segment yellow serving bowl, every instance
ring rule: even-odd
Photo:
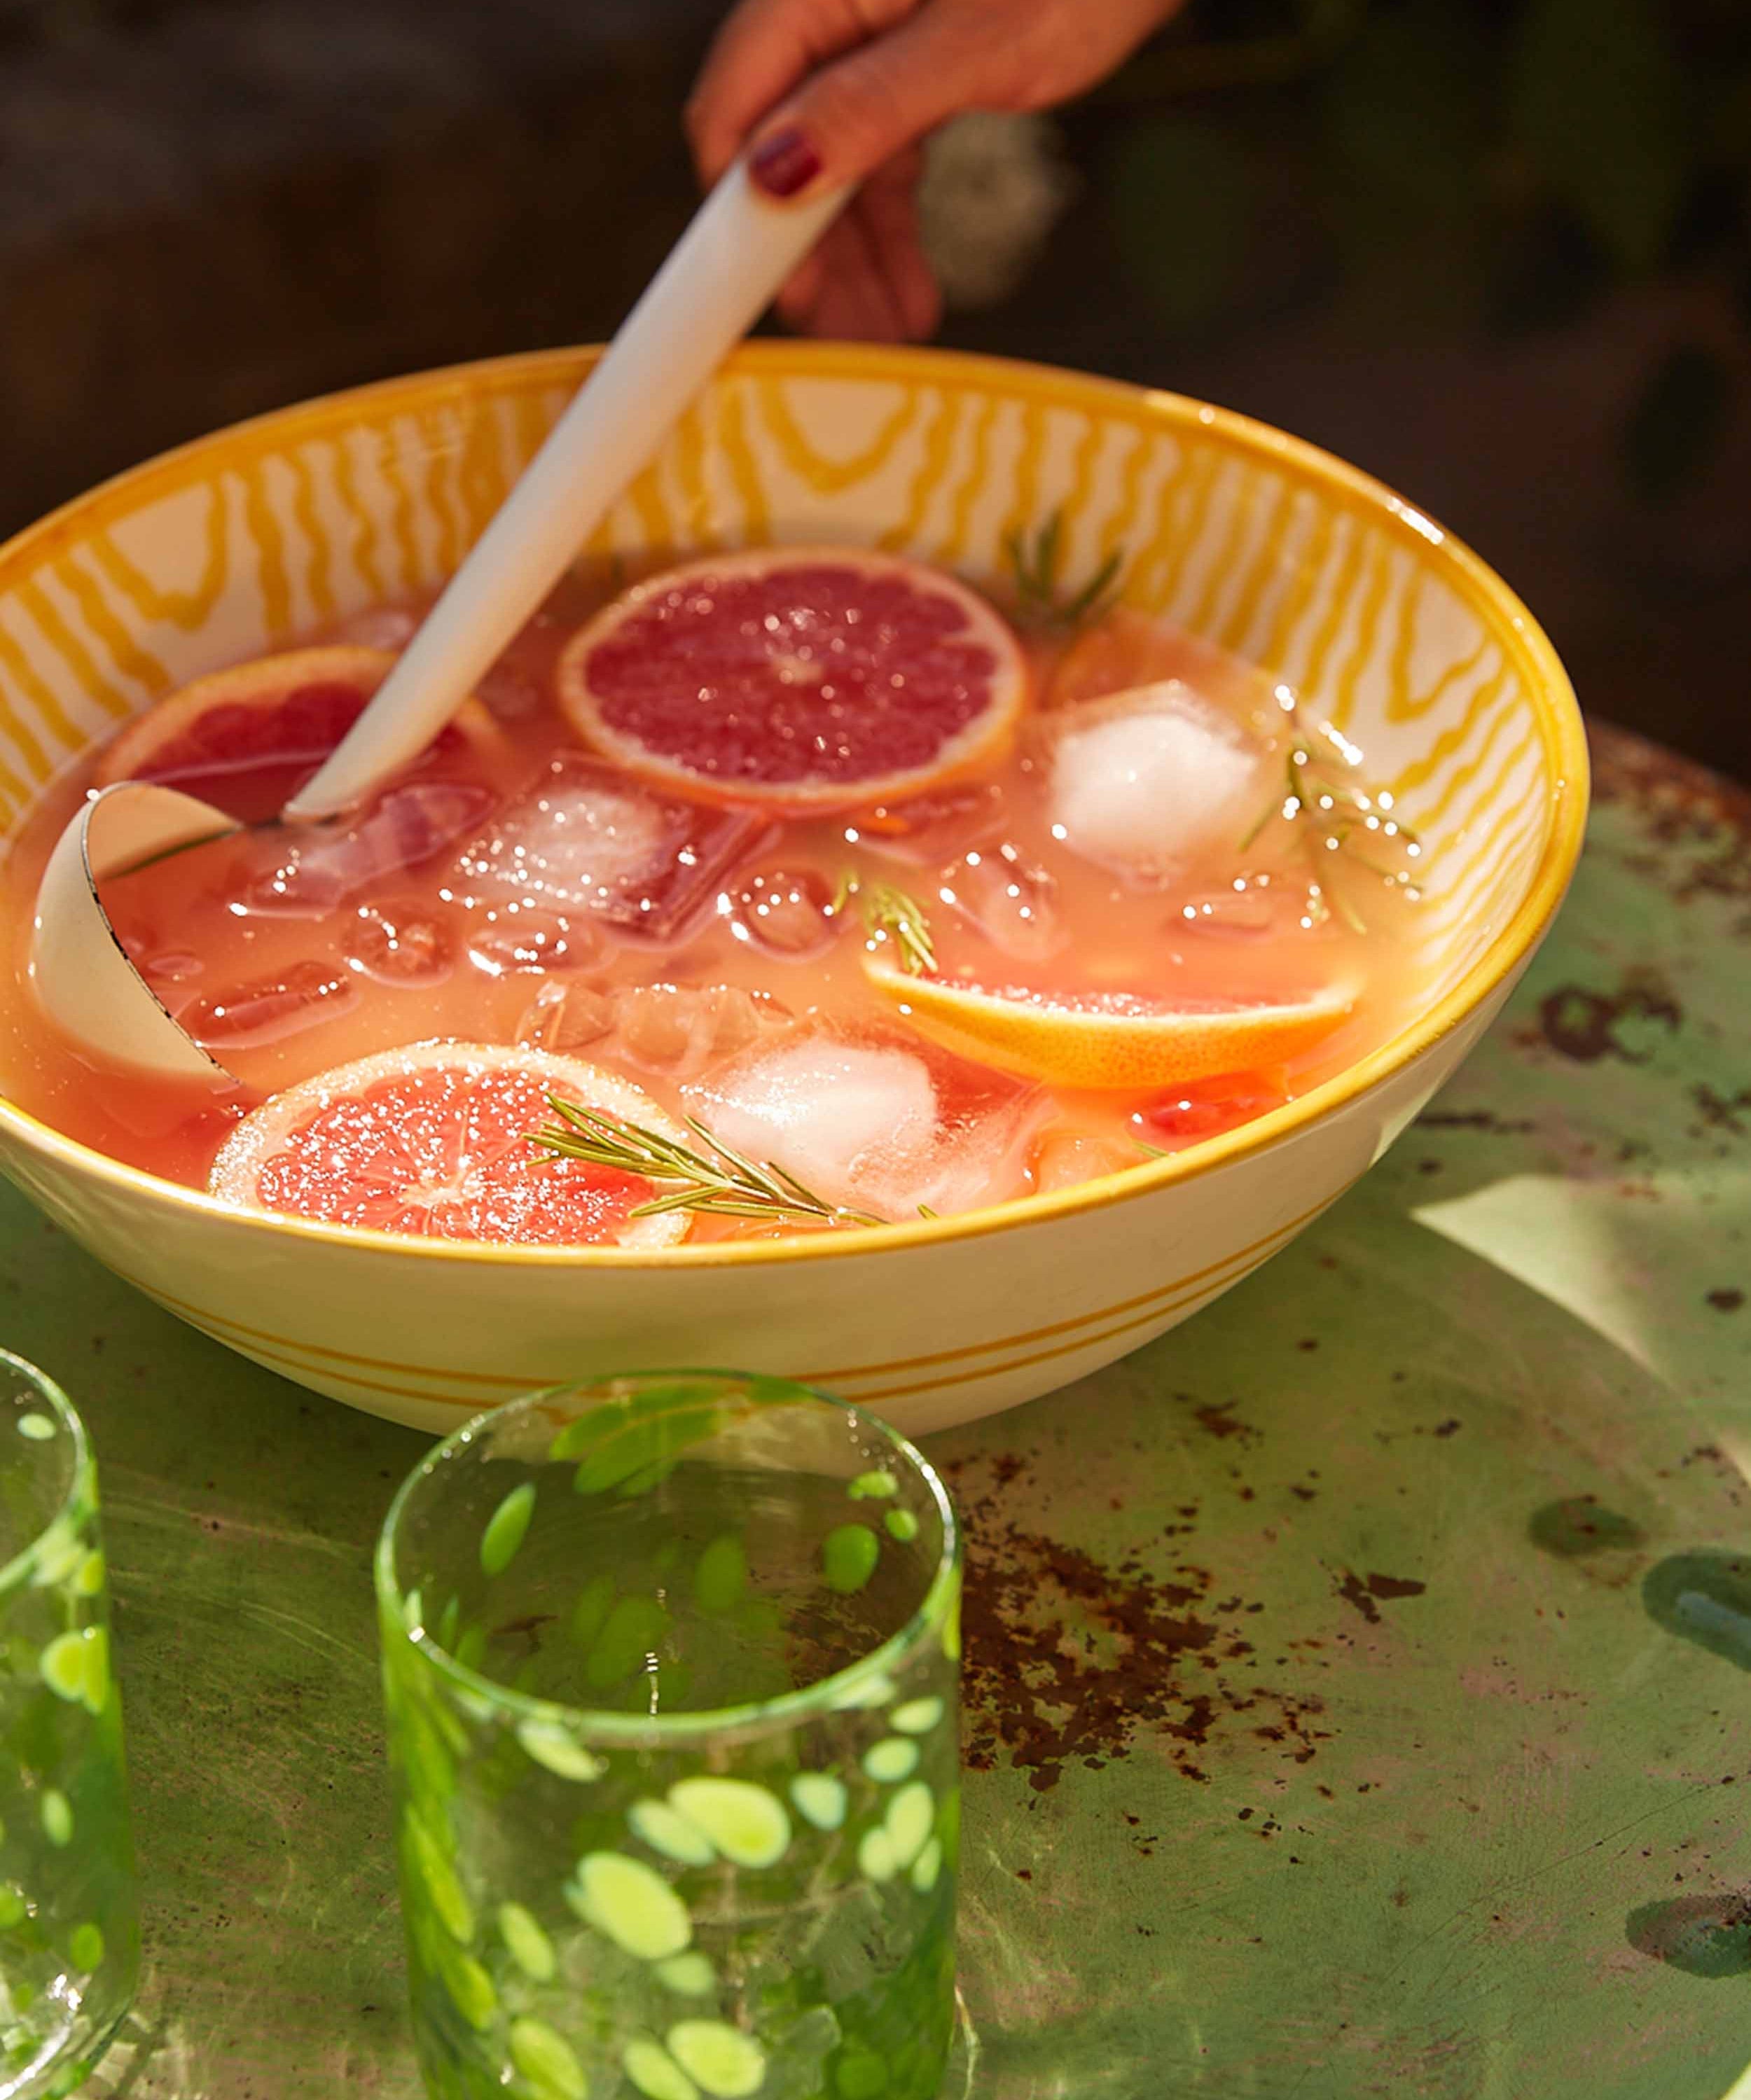
[[[1070,574],[1126,549],[1125,597],[1271,668],[1355,741],[1423,840],[1433,995],[1397,1037],[1296,1102],[1187,1153],[1056,1195],[876,1231],[650,1254],[434,1244],[242,1212],[95,1154],[0,1099],[0,1167],[82,1246],[163,1305],[237,1351],[337,1400],[435,1432],[528,1388],[604,1370],[691,1363],[744,1366],[823,1384],[919,1433],[1013,1405],[1094,1370],[1180,1322],[1269,1258],[1369,1168],[1459,1064],[1501,1004],[1550,923],[1580,853],[1587,796],[1585,744],[1573,693],[1549,644],[1513,594],[1469,552],[1388,490],[1303,443],[1188,399],[1040,368],[950,354],[764,342],[742,349],[603,527],[594,551],[829,540],[878,545],[979,574],[997,570],[1006,534],[1063,509]],[[0,811],[14,830],[46,779],[122,719],[190,677],[453,571],[590,365],[589,351],[517,357],[384,384],[275,414],[201,441],[106,484],[0,549]]]

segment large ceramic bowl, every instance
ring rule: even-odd
[[[1468,551],[1389,491],[1302,443],[1207,405],[1054,371],[952,355],[763,343],[741,352],[598,536],[600,548],[696,548],[801,539],[875,544],[979,573],[997,570],[1005,534],[1063,507],[1077,571],[1124,547],[1126,595],[1277,671],[1356,741],[1425,840],[1435,991],[1413,1026],[1336,1079],[1280,1110],[1179,1156],[1061,1193],[954,1219],[770,1244],[639,1253],[452,1246],[245,1214],[102,1158],[0,1101],[0,1165],[69,1233],[137,1287],[227,1345],[325,1395],[433,1431],[533,1386],[604,1370],[691,1362],[757,1369],[829,1387],[918,1432],[1014,1405],[1088,1372],[1176,1325],[1267,1260],[1374,1163],[1477,1041],[1533,952],[1565,890],[1583,834],[1586,761],[1574,697],[1550,646],[1510,592]],[[276,414],[188,447],[93,492],[0,549],[0,812],[12,827],[52,772],[176,682],[453,569],[589,366],[589,353],[563,351],[398,381]]]

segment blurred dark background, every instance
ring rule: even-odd
[[[1554,633],[1589,708],[1751,779],[1751,0],[1196,0],[1185,19],[1098,95],[1050,121],[968,119],[940,142],[928,182],[929,226],[953,298],[945,339],[1176,388],[1252,412],[1329,446],[1400,488],[1497,565]],[[598,338],[612,329],[685,219],[693,193],[677,124],[683,95],[723,0],[0,0],[0,531],[17,526],[107,473],[228,420],[343,384],[494,351]]]

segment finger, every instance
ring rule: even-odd
[[[1108,0],[1091,9],[1075,0],[1038,0],[1010,11],[1000,33],[995,8],[947,6],[940,1],[909,11],[891,28],[819,68],[763,122],[749,157],[750,171],[772,196],[789,199],[858,180],[959,111],[977,108],[1019,110],[1044,108],[1081,91],[1120,62],[1179,7],[1180,0]]]
[[[922,154],[902,156],[873,176],[839,223],[794,274],[778,297],[778,311],[789,326],[816,333],[869,336],[879,333],[879,339],[918,339],[932,333],[940,317],[940,296],[918,243],[914,189],[922,164]],[[886,292],[880,307],[870,298],[872,272]]]
[[[819,246],[798,267],[778,293],[776,306],[781,317],[795,325],[800,315],[807,314],[818,298],[825,280],[825,267]]]
[[[831,280],[847,276],[855,276],[863,266],[863,255],[846,217],[840,218],[829,228],[781,291],[778,302],[780,313],[794,328],[808,329]]]
[[[814,73],[766,122],[749,156],[749,173],[770,196],[786,199],[860,180],[913,143],[957,109],[978,106],[994,97],[1008,62],[1002,45],[979,26],[979,18],[929,6]]]
[[[885,280],[861,226],[849,214],[837,224],[819,249],[822,267],[817,293],[807,309],[796,314],[794,324],[810,334],[860,340],[895,340],[899,324]]]
[[[685,112],[684,122],[701,179],[709,183],[717,180],[758,121],[815,69],[906,17],[922,0],[743,0],[722,25],[708,53]]]
[[[881,263],[860,216],[849,213],[835,224],[817,251],[820,266],[819,288],[810,303],[791,315],[794,324],[812,334],[860,340],[898,341],[903,334],[904,320],[895,305]]]
[[[776,303],[780,315],[792,329],[808,333],[830,281],[847,266],[843,249],[847,237],[842,222],[836,223],[780,291]],[[856,268],[855,253],[850,267]]]
[[[941,318],[941,295],[922,244],[917,200],[917,184],[922,169],[922,156],[913,152],[882,169],[866,183],[856,203],[909,339],[920,339],[933,333]]]
[[[863,265],[863,251],[847,232],[835,236],[829,231],[821,245],[804,258],[779,293],[779,311],[795,329],[803,325],[821,296],[833,254],[838,254],[838,267],[856,273]],[[895,183],[911,194],[925,170],[922,153],[902,153],[873,175],[865,190],[881,183]],[[882,232],[872,226],[878,253],[882,252]],[[851,203],[851,212],[856,212],[863,203],[862,195]]]
[[[861,339],[884,342],[905,342],[909,333],[904,311],[897,298],[878,240],[860,196],[851,222],[859,256],[859,271],[854,285],[860,295],[862,314],[851,330]],[[830,330],[824,327],[821,333],[846,333],[846,329]]]

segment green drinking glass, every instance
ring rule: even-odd
[[[118,1695],[109,1666],[107,1581],[99,1531],[95,1467],[79,1417],[55,1383],[18,1357],[0,1353],[0,2100],[69,2093],[83,2080],[130,2008],[139,1960],[138,1921]]]
[[[829,1396],[763,1377],[688,1372],[614,1378],[528,1396],[466,1426],[433,1452],[399,1491],[381,1538],[375,1569],[416,2040],[429,2092],[446,2100],[929,2100],[940,2091],[955,2029],[953,1926],[958,1815],[959,1537],[946,1490],[918,1453],[884,1424]]]

